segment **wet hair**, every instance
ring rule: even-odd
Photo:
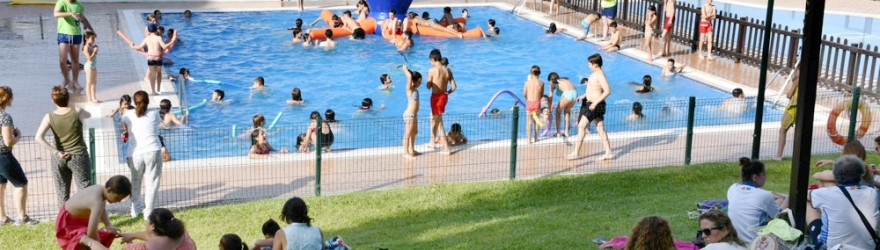
[[[335,116],[335,111],[331,109],[327,109],[325,112],[325,120],[328,122],[334,122],[336,121]]]
[[[649,216],[641,219],[633,228],[625,249],[631,250],[640,249],[665,250],[675,250],[676,248],[669,224],[667,220],[658,216]]]
[[[259,129],[255,129],[251,131],[250,139],[251,137],[251,145],[253,146],[258,144],[257,138],[263,131]]]
[[[255,114],[252,119],[253,127],[256,128],[264,126],[265,124],[266,119],[265,118],[262,114]]]
[[[295,21],[295,26],[300,29],[303,24],[303,20],[301,18],[297,18]]]
[[[370,98],[364,98],[362,101],[361,105],[361,109],[368,109],[372,107],[373,105],[373,100]]]
[[[744,242],[738,238],[737,230],[733,226],[731,220],[725,212],[720,210],[710,210],[700,215],[699,219],[700,221],[705,220],[709,221],[715,224],[715,227],[720,227],[728,232],[726,236],[719,241],[735,244],[733,245],[745,246]]]
[[[280,226],[279,225],[276,221],[272,219],[268,219],[262,226],[262,230],[261,230],[264,235],[270,235],[274,237],[275,233],[279,230],[281,230]],[[302,134],[303,136],[306,134]]]
[[[846,143],[844,146],[841,154],[844,155],[853,155],[859,158],[864,161],[866,158],[867,153],[865,148],[858,140],[854,140],[854,141]]]
[[[84,39],[86,39],[86,40],[90,38],[96,37],[96,33],[90,30],[84,33]]]
[[[496,22],[494,19],[489,19],[488,22],[489,25],[494,26],[495,26]]]
[[[616,21],[612,21],[609,25],[609,27],[613,28],[617,28],[618,25]]]
[[[159,109],[160,117],[165,117],[163,116],[171,111],[171,105],[172,107],[170,100],[166,99],[162,99],[159,104]]]
[[[446,13],[451,13],[451,8],[447,6],[448,7],[444,7],[443,12]]]
[[[220,242],[220,246],[221,250],[245,250],[250,249],[247,244],[243,242],[239,236],[235,234],[226,234],[221,237]]]
[[[144,116],[149,105],[149,97],[147,93],[145,91],[141,90],[142,91],[138,91],[134,94],[133,99],[135,107],[135,113],[137,117],[141,117]]]
[[[765,167],[763,163],[759,161],[754,161],[746,157],[742,157],[738,160],[741,167],[741,178],[743,182],[751,182],[753,177],[761,174],[766,172]]]
[[[190,71],[186,68],[182,68],[179,70],[179,74],[183,75],[184,74],[189,75],[190,73]]]
[[[531,74],[535,76],[539,76],[541,73],[540,67],[537,65],[533,65],[532,67],[531,65],[530,74]]]
[[[545,33],[552,34],[557,32],[557,28],[555,23],[553,22],[552,21],[549,25],[548,29]]]
[[[461,133],[462,129],[461,125],[458,123],[453,123],[451,127],[451,132],[456,132]]]
[[[119,104],[120,106],[124,104],[123,103],[127,102],[128,104],[129,105],[125,108],[129,109],[132,108],[131,103],[132,103],[132,99],[130,95],[126,94],[125,94],[121,96],[119,100]]]
[[[105,183],[104,187],[113,193],[124,196],[129,196],[131,193],[132,185],[130,181],[126,176],[122,175],[117,175],[108,179]]]
[[[588,78],[583,78],[580,80],[580,84],[585,84],[589,81]]]
[[[355,29],[352,35],[353,38],[356,39],[365,39],[365,34],[364,30],[359,28],[360,29]]]
[[[469,12],[468,9],[464,8],[463,8],[461,12],[462,13]]]
[[[411,79],[413,82],[417,82],[421,80],[422,80],[422,76],[419,72],[415,71],[411,71]]]
[[[255,78],[254,82],[261,86],[264,86],[265,84],[265,79],[261,76],[259,76]]]
[[[315,120],[319,118],[320,117],[321,117],[320,113],[317,111],[312,111],[310,114],[310,118],[311,120]]]
[[[146,219],[154,226],[153,232],[159,236],[166,236],[170,238],[175,240],[179,239],[184,235],[185,231],[185,226],[183,222],[175,218],[173,213],[169,210],[165,208],[155,208]]]
[[[69,93],[67,89],[63,86],[59,85],[57,86],[53,86],[51,90],[51,98],[54,104],[58,106],[59,107],[68,107],[69,103]]]
[[[352,16],[351,11],[349,10],[345,10],[343,13],[343,15],[350,17]]]
[[[153,15],[157,18],[161,16],[161,11],[159,9],[155,9],[153,12]]]
[[[653,11],[657,12],[656,11],[656,7],[654,5],[650,5],[648,8],[648,10]]]
[[[743,90],[740,88],[736,88],[732,90],[732,96],[734,97],[738,97],[742,95],[743,95]]]
[[[303,144],[307,135],[304,133],[302,133],[298,135],[296,140],[296,144],[295,144],[297,148],[301,147]]]
[[[547,80],[550,82],[554,83],[554,84],[558,82],[559,77],[558,73],[554,72],[552,72],[548,74]]]
[[[388,78],[388,74],[382,74],[380,77],[380,84],[384,85]]]
[[[669,63],[671,62],[673,65],[674,67],[675,61],[675,60],[671,58],[666,61]]]
[[[496,35],[500,35],[500,28],[496,27],[494,27],[493,30]]]
[[[641,103],[639,102],[634,102],[632,106],[633,115],[634,114],[635,114],[639,116],[640,118],[645,116],[644,115],[642,112],[643,108],[643,107]]]
[[[430,19],[430,16],[428,12],[423,12],[421,16],[424,19]]]
[[[13,94],[12,89],[8,86],[0,86],[0,109],[5,109],[5,108],[10,106],[11,105],[11,101],[13,98]]]
[[[183,12],[184,16],[185,17],[189,17],[193,14],[192,13],[190,10],[186,10]]]
[[[328,39],[332,39],[333,37],[333,33],[332,29],[326,29],[324,33],[326,38]]]
[[[164,34],[165,30],[165,27],[163,26],[158,26],[157,29],[157,34]]]
[[[449,64],[449,61],[447,57],[442,57],[440,61],[441,65],[446,66],[450,65]]]
[[[432,61],[441,61],[442,57],[441,53],[439,49],[434,49],[430,51],[429,55],[429,59]]]
[[[303,101],[301,91],[298,87],[294,87],[291,92],[291,100],[296,101]]]
[[[225,91],[224,91],[220,89],[216,89],[212,92],[217,93],[217,96],[218,94],[220,100],[223,100],[225,97]]]
[[[597,53],[588,57],[588,62],[591,64],[595,64],[599,67],[602,67],[603,63],[602,62],[602,56]]]
[[[294,37],[301,36],[302,32],[302,29],[298,27],[292,30],[292,36]]]
[[[643,85],[649,87],[651,86],[652,82],[652,77],[649,75],[644,75],[643,78]]]
[[[303,199],[297,197],[293,197],[286,201],[281,212],[281,219],[287,223],[304,223],[310,227],[312,219],[308,215],[308,209],[306,204]]]
[[[501,111],[497,108],[493,108],[490,112],[491,114],[496,115],[501,113]]]
[[[172,37],[175,32],[176,32],[175,29],[170,28],[169,30],[168,28],[168,34],[169,38],[171,35]]]
[[[835,181],[839,184],[858,183],[861,179],[865,172],[865,163],[860,159],[855,156],[851,155],[844,155],[839,158],[834,164],[832,171],[835,177]]]

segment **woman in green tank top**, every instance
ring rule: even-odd
[[[54,86],[52,90],[51,97],[56,106],[56,110],[48,113],[44,116],[36,134],[36,140],[45,148],[53,152],[52,163],[52,171],[55,181],[55,185],[58,202],[62,204],[69,199],[71,182],[73,178],[80,189],[90,186],[90,157],[83,136],[83,125],[80,119],[89,117],[87,113],[82,110],[68,107],[69,99],[69,92],[62,86]],[[45,139],[46,132],[51,129],[53,134],[55,145],[50,145]]]
[[[57,0],[54,10],[54,17],[58,19],[57,30],[57,41],[59,48],[59,64],[64,81],[62,84],[65,88],[69,84],[74,90],[78,90],[82,87],[77,83],[80,68],[79,63],[79,54],[81,50],[83,28],[86,30],[94,31],[89,22],[83,14],[84,8],[78,0]],[[72,71],[72,78],[68,73]],[[71,62],[69,67],[67,61]]]

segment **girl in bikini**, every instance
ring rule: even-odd
[[[310,115],[311,122],[306,132],[307,135],[299,150],[301,152],[305,153],[310,152],[309,145],[315,145],[316,151],[323,147],[324,152],[329,152],[331,151],[330,147],[334,140],[334,136],[332,130],[326,120],[322,120],[322,127],[320,135],[316,133],[317,125],[317,119],[321,116],[319,112],[313,111]],[[322,145],[316,145],[317,136],[321,136],[321,141]]]
[[[92,103],[98,103],[99,101],[96,96],[96,80],[97,76],[96,63],[96,56],[98,52],[98,47],[95,43],[96,35],[93,31],[86,31],[85,34],[85,46],[83,46],[83,53],[87,59],[86,63],[84,65],[84,69],[87,78],[86,91],[88,101]]]
[[[564,123],[564,129],[562,135],[568,138],[569,125],[571,110],[575,103],[575,98],[577,98],[577,92],[575,87],[567,77],[559,77],[558,73],[552,71],[548,76],[548,80],[551,84],[551,92],[554,92],[555,97],[560,97],[555,113],[555,120],[557,132],[555,136],[560,137],[560,127],[562,123]],[[564,114],[565,118],[565,122],[561,122],[561,119]]]
[[[414,150],[415,138],[418,132],[418,124],[417,117],[419,109],[419,97],[420,99],[418,88],[421,84],[422,77],[419,72],[409,71],[408,67],[405,64],[402,68],[402,70],[407,79],[406,90],[408,103],[406,110],[403,114],[403,118],[405,123],[405,129],[403,139],[404,153],[404,157],[411,158],[419,154],[419,153]]]

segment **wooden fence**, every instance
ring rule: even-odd
[[[830,37],[822,37],[821,58],[819,82],[832,89],[848,90],[855,86],[862,86],[862,93],[875,99],[880,99],[880,70],[878,46],[858,43],[850,43],[845,39]],[[718,55],[731,58],[737,63],[744,63],[752,65],[759,65],[761,60],[762,43],[766,22],[735,14],[719,11],[713,23],[713,51]],[[772,23],[769,65],[770,69],[790,71],[797,63],[803,36],[801,30]],[[701,7],[690,4],[676,3],[675,21],[672,35],[675,42],[691,45],[692,50],[696,50],[699,40],[699,26]],[[662,0],[618,0],[617,22],[634,30],[645,30],[645,15],[649,6],[655,6],[660,21],[655,29],[659,31],[665,15]],[[561,0],[561,5],[575,11],[586,13],[600,12],[600,0]],[[660,32],[654,33],[659,36]]]

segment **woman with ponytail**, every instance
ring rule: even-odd
[[[293,197],[286,202],[282,210],[281,219],[290,225],[283,228],[276,233],[273,249],[278,250],[319,250],[323,249],[323,234],[318,227],[311,225],[312,220],[308,215],[308,209],[304,201],[298,197]]]
[[[126,112],[123,116],[124,131],[129,139],[127,163],[131,173],[132,190],[131,217],[136,217],[144,210],[144,217],[148,217],[155,206],[160,181],[162,164],[160,140],[158,136],[158,126],[161,121],[157,110],[148,110],[149,102],[149,95],[144,91],[139,91],[134,94],[133,99],[135,106],[135,112]],[[146,179],[147,188],[144,197],[141,196],[141,185],[144,178]]]
[[[735,229],[741,240],[748,244],[756,237],[756,233],[753,228],[760,226],[769,222],[769,218],[774,218],[783,209],[788,207],[788,200],[786,196],[773,193],[763,189],[767,177],[765,167],[763,163],[759,161],[754,161],[742,156],[739,161],[741,168],[741,182],[731,185],[727,193],[727,198],[729,201],[729,216]]]
[[[122,249],[126,250],[167,249],[185,250],[196,249],[196,245],[187,233],[183,222],[174,216],[170,210],[162,208],[154,209],[147,218],[146,230],[141,232],[122,234],[122,241],[129,244]],[[135,239],[145,241],[140,243],[130,243]]]
[[[235,234],[226,234],[221,237],[219,245],[219,250],[248,250],[250,249],[247,244],[243,242],[239,236]]]

